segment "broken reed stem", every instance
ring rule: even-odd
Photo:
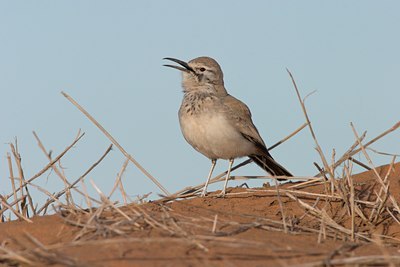
[[[273,145],[268,148],[268,152],[269,151],[273,149],[283,143],[288,140],[294,136],[302,130],[307,126],[310,124],[307,122],[305,123],[298,128],[293,132]]]
[[[255,180],[259,179],[261,180],[266,179],[273,180],[289,178],[286,176],[279,176],[265,175],[263,176],[230,176],[230,180],[251,180],[255,179]],[[322,181],[323,179],[324,178],[320,178],[301,176],[303,177],[297,176],[292,176],[287,180],[298,181],[304,181],[309,182],[311,179],[313,182],[318,181]],[[220,179],[216,181],[224,180],[223,179],[223,178]]]
[[[25,196],[21,196],[23,197],[18,198],[11,203],[8,205],[12,207],[14,206],[18,207],[18,203],[22,201],[27,197]],[[2,207],[0,210],[0,216],[3,216],[4,212],[5,212],[9,209],[6,207]],[[19,209],[15,210],[20,213],[21,213]]]
[[[394,168],[394,164],[396,159],[396,155],[393,156],[393,157],[386,176],[385,178],[385,182],[387,180],[390,174],[393,170]],[[392,203],[395,210],[400,214],[400,209],[396,199],[392,196],[394,195],[390,195],[389,198],[391,202]],[[400,222],[396,219],[398,218],[394,219],[398,222]],[[390,214],[392,214],[391,211]]]
[[[392,158],[392,160],[390,164],[387,172],[385,176],[384,181],[386,183],[388,179],[390,174],[393,170],[395,161],[397,156],[395,154]]]
[[[219,213],[215,214],[213,224],[211,233],[212,232],[214,235],[216,232],[218,218],[218,214]]]
[[[123,185],[122,180],[120,180],[118,186],[119,184],[118,188],[119,186],[119,190],[122,196],[124,205],[127,205],[128,203],[128,197],[125,190]]]
[[[86,203],[87,206],[90,212],[91,212],[93,206],[87,190],[87,187],[83,178],[81,181],[80,179],[81,185],[83,190]]]
[[[19,188],[14,192],[20,192],[21,197],[25,196],[22,184],[22,179],[20,173],[20,171],[19,173],[18,179],[19,183]],[[14,160],[17,165],[18,171],[19,171],[18,165],[18,162],[16,154],[14,145],[11,142],[10,144],[10,148],[14,158]],[[22,202],[21,207],[17,210],[19,210],[19,212],[23,213],[25,208],[25,202]],[[23,200],[26,200],[26,198],[23,198]],[[16,180],[16,177],[15,178]]]
[[[282,218],[284,233],[287,233],[288,231],[286,221],[286,217],[284,212],[283,205],[281,199],[279,188],[279,184],[276,180],[275,183],[275,185],[277,196],[279,206],[282,217]]]
[[[21,190],[20,188],[21,195],[25,195],[24,194],[23,188],[25,188],[26,193],[29,205],[34,216],[35,214],[36,216],[36,211],[34,205],[33,206],[33,201],[28,188],[24,183],[25,181],[24,175],[21,162],[21,157],[19,153],[18,148],[17,139],[15,139],[15,147],[14,144],[10,143],[11,150],[14,156],[14,159],[17,165],[19,177],[20,185]],[[26,217],[29,217],[28,211],[28,207],[25,203],[23,208],[22,206],[22,212],[25,212]]]
[[[61,205],[61,200],[60,202],[58,198],[54,198],[56,197],[48,191],[42,187],[34,184],[33,183],[29,183],[30,186],[34,187],[49,197],[54,201],[56,201],[60,203]],[[39,212],[36,213],[39,214]]]
[[[371,171],[371,168],[365,164],[357,160],[352,157],[349,157],[349,161],[350,160],[355,163],[369,171],[370,169]]]
[[[55,164],[51,166],[54,171],[57,175],[63,181],[65,189],[66,188],[70,185],[70,184],[64,174],[59,170]],[[38,136],[34,130],[33,133],[33,134],[38,143],[38,145],[39,147],[46,156],[49,161],[50,162],[51,162],[51,158],[50,153],[49,154]],[[67,203],[73,203],[72,196],[69,189],[66,192],[66,199]]]
[[[122,167],[120,171],[117,175],[117,177],[115,181],[114,185],[111,191],[108,196],[108,198],[111,198],[112,195],[115,191],[119,185],[120,185],[122,176],[126,169],[128,165],[129,161],[128,157],[124,162]],[[124,200],[125,198],[127,196],[124,196]]]
[[[2,205],[3,206],[5,207],[17,216],[17,217],[30,223],[32,223],[32,221],[16,210],[12,208],[12,206],[8,204],[6,198],[1,195],[0,196],[0,197]],[[23,197],[26,198],[26,195]]]
[[[12,163],[11,157],[10,153],[7,153],[7,160],[9,168],[10,177],[13,193],[15,205],[18,212],[20,212],[20,209],[17,201],[16,201],[18,197],[17,194],[15,185],[14,176],[13,168]]]
[[[326,179],[324,178],[317,178],[313,177],[311,180],[311,178],[306,180],[306,181],[298,183],[295,183],[294,185],[287,187],[290,188],[303,188],[305,187],[317,185],[316,183],[319,182],[324,184],[324,187],[326,183]]]
[[[86,111],[82,106],[77,103],[74,99],[64,92],[61,92],[61,94],[82,112],[91,122],[97,126],[97,127],[121,152],[127,158],[133,163],[134,163],[137,168],[155,184],[158,188],[162,190],[164,194],[169,195],[171,195],[170,194],[155,177],[154,177],[145,169],[128,153],[125,150],[112,136],[105,128]]]
[[[297,85],[291,72],[287,69],[286,69],[290,77],[297,95],[299,101],[309,129],[313,139],[316,145],[316,149],[320,156],[324,166],[326,172],[327,171],[330,175],[330,180],[333,185],[332,186],[337,189],[337,187],[336,183],[334,179],[334,172],[332,172],[333,169],[330,168],[325,156],[319,144],[310,121],[305,105],[304,100],[302,99],[298,89]]]
[[[320,244],[322,243],[322,239],[325,240],[326,240],[326,227],[325,222],[323,216],[320,220],[320,230],[319,230],[317,243]]]
[[[384,205],[388,199],[389,195],[387,191],[388,191],[389,185],[388,179],[389,175],[392,170],[395,158],[396,157],[394,157],[383,180],[383,183],[387,186],[385,187],[381,186],[377,195],[376,204],[374,208],[371,212],[370,215],[369,219],[372,223],[372,221],[376,223],[379,218],[380,214],[380,213],[384,207]],[[371,220],[374,214],[376,210],[376,215],[374,220]]]
[[[388,156],[396,156],[396,157],[400,156],[400,154],[395,154],[382,152],[372,148],[368,148],[368,150],[370,150],[375,153],[378,154]]]
[[[345,166],[345,168],[344,169],[348,184],[350,191],[350,196],[349,200],[350,204],[351,226],[351,241],[354,242],[355,242],[355,193],[353,180],[351,176],[352,170],[352,161],[349,161],[349,166]]]

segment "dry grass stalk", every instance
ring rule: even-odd
[[[286,218],[283,206],[281,199],[280,193],[279,190],[279,183],[277,182],[275,182],[275,186],[278,202],[282,218],[283,225],[284,231],[286,234],[288,231],[286,222]]]
[[[313,179],[310,179],[306,181],[301,183],[297,183],[289,187],[289,188],[294,189],[302,189],[309,186],[313,186],[317,185],[321,183],[325,184],[326,183],[326,179],[324,178],[317,178],[313,177]]]
[[[354,155],[358,153],[354,153],[353,155],[354,150],[358,145],[358,140],[356,140],[349,148],[330,168],[334,170],[343,163],[354,156]],[[366,130],[360,137],[360,140],[363,141],[366,136],[366,132],[367,134]]]
[[[140,230],[150,225],[157,229],[157,225],[144,219],[145,215],[136,211],[135,210],[134,215],[129,215],[116,208],[114,205],[110,205],[110,202],[103,198],[103,200],[106,200],[101,206],[86,214],[78,213],[74,215],[70,210],[64,210],[64,214],[68,213],[70,215],[65,218],[66,222],[72,225],[82,228],[74,238],[74,241],[90,240],[98,236],[107,237],[117,235],[125,235],[131,232]]]
[[[16,203],[17,198],[18,200],[18,195],[17,195],[15,183],[14,178],[14,174],[13,170],[12,161],[10,153],[7,153],[7,160],[9,169],[10,179],[12,187],[13,192],[12,195],[14,196],[14,200],[16,208],[19,213],[21,212],[17,201]]]
[[[393,211],[390,211],[389,207],[386,207],[386,210],[391,216],[394,220],[395,221],[399,224],[400,224],[400,222],[398,218],[391,212]]]
[[[364,132],[362,136],[357,140],[355,141],[355,145],[346,153],[343,156],[343,157],[336,162],[333,167],[334,169],[341,165],[341,164],[349,158],[357,154],[362,151],[362,148],[355,149],[364,138],[366,134],[366,132]],[[363,145],[365,149],[366,148],[388,134],[395,131],[396,130],[400,127],[400,121],[399,121],[387,130],[377,136],[368,142],[367,142]]]
[[[24,216],[24,214],[19,212],[13,208],[12,207],[12,206],[8,204],[6,198],[1,195],[0,194],[1,205],[5,207],[9,210],[16,216],[21,219],[27,222],[32,223],[32,222],[29,218]],[[22,197],[25,198],[26,198],[26,195]]]
[[[26,198],[25,194],[24,196],[20,197],[12,202],[12,203],[9,204],[10,207],[14,207],[12,206],[18,207],[18,203],[22,202]],[[8,210],[10,210],[6,207],[2,207],[0,210],[0,216],[4,217],[4,213]],[[17,209],[15,210],[20,213],[22,213]],[[0,194],[0,198],[2,197]],[[4,197],[3,197],[4,199],[6,198]]]
[[[36,212],[31,195],[28,188],[24,182],[25,182],[24,173],[22,167],[20,154],[18,150],[18,146],[17,139],[15,139],[15,147],[14,144],[10,143],[11,150],[14,157],[14,159],[16,163],[18,171],[18,176],[20,183],[20,191],[21,195],[25,195],[23,189],[25,188],[27,199],[33,215],[36,215]],[[22,208],[22,213],[25,217],[29,217],[28,205],[23,205]],[[21,203],[25,204],[24,202]]]
[[[322,238],[324,241],[327,237],[327,234],[325,221],[324,218],[321,218],[320,221],[320,230],[318,234],[318,238],[317,243],[320,244],[322,243]]]
[[[83,246],[88,245],[110,245],[114,244],[135,243],[147,244],[150,243],[184,243],[191,244],[193,241],[186,239],[182,238],[166,237],[123,237],[124,238],[119,238],[96,240],[92,240],[78,241],[67,243],[55,244],[46,246],[46,250],[53,250],[60,249],[68,247]],[[218,243],[219,246],[234,247],[252,246],[257,247],[263,246],[267,247],[271,244],[267,243],[249,240],[245,240],[241,238],[223,237],[219,237],[203,235],[195,235],[194,237],[199,240],[214,242]]]
[[[88,222],[82,223],[79,221],[81,220],[80,218],[77,222],[67,221],[69,220],[66,221],[70,223],[73,225],[80,227],[82,227],[81,231],[74,237],[73,241],[75,241],[79,240],[85,235],[93,231],[93,230],[96,231],[97,229],[98,228],[94,225],[92,225],[92,222],[95,221],[95,218],[98,218],[105,208],[104,204],[103,206],[102,204],[101,206],[97,208],[95,212],[91,213],[92,214],[87,221]]]
[[[91,202],[92,198],[89,196],[85,182],[84,178],[83,180],[82,178],[81,181],[80,180],[83,190],[84,194],[84,198],[86,202],[88,209],[90,212],[93,208],[92,201]],[[100,204],[103,202],[99,201],[99,205]]]
[[[259,179],[260,180],[265,179],[272,180],[283,179],[287,179],[287,176],[275,176],[265,175],[263,176],[232,176],[231,175],[230,180],[238,181],[241,180],[255,180]],[[289,180],[296,181],[307,181],[304,183],[306,183],[321,181],[324,179],[320,178],[310,177],[302,176],[294,176],[289,178],[291,179]],[[217,182],[223,180],[223,179],[219,180],[214,182]]]
[[[46,209],[50,204],[54,202],[55,199],[59,199],[63,194],[72,188],[77,184],[93,170],[108,154],[112,149],[112,145],[109,145],[109,146],[99,160],[98,160],[81,176],[62,190],[56,194],[43,205],[38,211],[38,213],[39,213]],[[86,196],[88,195],[86,194],[85,194]]]
[[[310,211],[310,214],[320,219],[321,220],[322,218],[327,227],[328,226],[329,226],[331,230],[337,231],[348,236],[352,236],[352,231],[338,224],[335,220],[330,217],[324,209],[321,210],[315,207],[313,207],[296,197],[289,193],[286,193],[287,196],[296,201],[303,207],[309,211]],[[368,241],[372,241],[372,239],[368,238],[366,235],[358,233],[354,233],[355,236],[364,240]]]
[[[386,181],[387,181],[389,176],[392,171],[394,171],[394,164],[397,156],[395,155],[394,155],[391,162],[387,173],[384,179]],[[394,208],[399,215],[400,213],[400,209],[399,205],[396,200],[393,196],[394,195],[389,195],[389,198]],[[395,220],[396,221],[398,222],[398,220],[396,217]]]
[[[359,144],[360,148],[371,167],[381,187],[380,191],[377,196],[377,204],[376,209],[375,209],[371,212],[370,219],[371,220],[375,210],[376,214],[373,220],[374,223],[377,223],[381,213],[384,209],[384,205],[385,205],[387,200],[389,199],[393,202],[393,198],[389,198],[389,183],[387,180],[389,172],[390,174],[391,169],[389,166],[389,171],[384,180],[382,178],[376,169],[364,146],[361,141],[353,124],[351,122],[351,126],[354,134]],[[392,203],[393,204],[395,205],[395,203]]]
[[[122,181],[121,183],[122,176],[126,169],[128,165],[129,161],[129,159],[125,159],[125,160],[122,167],[120,171],[117,175],[117,177],[115,181],[114,185],[110,193],[109,192],[108,198],[112,198],[111,197],[117,188],[118,187],[120,187],[121,191],[122,194],[124,199],[124,203],[126,204],[126,194],[124,190],[123,191]]]
[[[338,195],[333,195],[333,196],[329,194],[315,193],[304,191],[296,190],[292,190],[280,188],[280,192],[293,194],[315,199],[318,198],[326,198],[332,200],[336,200],[341,201],[342,197]],[[249,194],[254,194],[261,193],[265,194],[275,195],[276,191],[277,190],[267,189],[256,189],[248,188],[250,189],[246,189],[246,192],[242,192],[228,193],[228,196],[244,195]]]
[[[70,223],[77,226],[82,227],[81,231],[75,236],[74,240],[78,240],[89,233],[93,231],[99,231],[98,226],[102,226],[98,224],[98,223],[103,212],[107,209],[114,206],[111,203],[94,183],[95,182],[91,181],[92,185],[99,194],[102,201],[102,204],[92,212],[92,209],[89,209],[89,217],[85,223],[81,223],[81,218],[79,218],[79,212],[78,215],[78,222],[73,222],[69,220],[67,221]],[[102,227],[100,232],[105,230],[107,231],[114,232],[118,234],[122,234],[119,229],[115,229],[111,226],[112,227]],[[119,213],[125,215],[128,220],[132,219],[124,213],[121,212]],[[64,211],[71,212],[67,207],[63,207],[68,209]]]
[[[367,150],[369,150],[377,154],[388,156],[395,157],[399,157],[400,155],[400,154],[388,153],[379,151],[375,149],[368,147]]]
[[[30,186],[34,187],[49,197],[52,201],[53,202],[59,202],[57,203],[61,204],[61,201],[51,193],[49,191],[44,188],[33,183],[29,183]]]
[[[93,182],[92,184],[98,192],[103,203],[98,208],[89,210],[89,213],[75,213],[67,207],[62,208],[67,209],[62,212],[66,214],[74,215],[74,217],[68,216],[70,217],[65,218],[68,223],[82,228],[80,232],[75,236],[74,240],[82,240],[84,236],[86,240],[91,239],[99,235],[103,236],[125,235],[132,231],[138,231],[150,226],[156,229],[161,229],[171,234],[176,234],[176,228],[175,230],[164,223],[153,218],[143,210],[140,207],[140,205],[128,206],[129,210],[134,214],[129,214],[116,207],[100,190]]]
[[[350,196],[349,203],[350,201],[351,229],[351,241],[354,242],[355,242],[355,204],[356,206],[355,199],[355,193],[353,180],[351,176],[350,175],[352,172],[352,165],[350,160],[349,165],[350,166],[345,166],[344,171],[345,169],[347,181],[350,188]]]
[[[119,180],[118,187],[123,199],[123,203],[124,205],[128,205],[128,195],[127,195],[123,185],[122,180]],[[144,203],[145,200],[151,193],[147,194],[143,195],[145,196],[139,197],[138,196],[140,204],[141,203]],[[130,202],[132,202],[131,200]]]
[[[85,110],[82,106],[77,103],[74,99],[64,92],[61,92],[64,97],[66,98],[84,114],[90,121],[96,125],[100,130],[121,152],[127,158],[146,176],[155,184],[156,184],[158,188],[162,190],[164,194],[169,195],[170,195],[168,191],[164,188],[160,182],[154,177],[144,168],[128,153],[126,151],[112,136],[106,129]]]
[[[34,237],[28,233],[25,233],[26,238],[36,246],[35,250],[34,248],[29,250],[29,254],[30,254],[38,260],[41,264],[52,265],[56,264],[60,264],[63,266],[69,266],[73,267],[86,266],[86,265],[78,263],[77,261],[72,258],[66,256],[65,254],[52,251],[48,249],[38,240]]]
[[[2,254],[0,254],[0,262],[7,264],[9,264],[9,266],[14,266],[18,264],[26,264],[31,266],[35,265],[35,263],[24,256],[17,252],[12,249],[9,249],[4,246],[0,246],[0,252],[2,252]]]
[[[132,217],[131,219],[127,214],[123,212],[110,201],[105,195],[97,186],[92,179],[91,181],[90,181],[92,185],[98,193],[100,195],[101,199],[101,200],[114,209],[119,213],[126,219],[129,221],[132,221]]]
[[[380,175],[377,171],[371,159],[365,149],[365,147],[362,143],[354,126],[352,122],[351,125],[351,127],[360,147],[360,148],[368,162],[372,168],[375,175],[378,181],[384,189],[386,186],[383,180]]]
[[[214,220],[212,230],[211,232],[214,234],[216,233],[216,230],[218,218],[218,214],[217,213],[214,217]]]
[[[53,170],[59,178],[63,181],[65,189],[66,188],[67,188],[71,185],[70,184],[64,174],[59,170],[55,164],[51,166]],[[33,133],[33,134],[38,143],[38,145],[39,147],[46,156],[49,161],[51,162],[51,153],[48,153],[42,142],[34,130]],[[73,204],[72,193],[71,195],[70,189],[67,189],[66,193],[66,200],[68,204]]]
[[[23,182],[22,186],[24,186],[30,183],[34,180],[42,175],[51,168],[51,166],[57,162],[74,146],[84,135],[84,133],[83,133],[78,136],[75,139],[72,143],[72,144],[67,147],[66,149],[50,162],[43,168],[29,179]],[[10,194],[6,196],[6,200],[7,199],[13,194]],[[21,189],[17,187],[16,192],[17,192]]]
[[[273,145],[268,148],[269,151],[284,143],[286,141],[293,137],[297,134],[307,126],[310,125],[307,122],[303,124],[290,134],[279,141]]]
[[[305,105],[305,99],[302,99],[296,83],[293,76],[291,72],[287,69],[287,71],[290,77],[297,95],[299,101],[309,129],[312,137],[315,143],[317,152],[318,152],[321,159],[323,163],[325,169],[329,174],[330,181],[332,186],[332,189],[335,188],[337,189],[337,187],[333,170],[335,169],[330,167],[322,150],[317,139],[310,121]],[[333,189],[331,192],[332,194],[334,193]]]
[[[358,165],[362,167],[368,171],[372,169],[371,168],[365,164],[357,160],[352,157],[349,157],[349,161],[350,160]]]

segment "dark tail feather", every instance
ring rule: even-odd
[[[256,164],[269,173],[273,176],[289,176],[289,177],[293,176],[291,173],[273,159],[272,157],[268,156],[255,155],[253,156],[249,156],[249,158],[253,160]],[[283,179],[277,179],[280,180],[285,180]]]

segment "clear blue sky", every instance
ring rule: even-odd
[[[98,159],[111,142],[59,93],[63,90],[71,95],[93,115],[122,145],[135,158],[171,192],[204,182],[210,166],[210,161],[192,149],[184,140],[179,129],[177,113],[182,97],[179,72],[163,67],[163,57],[174,57],[184,60],[206,55],[216,58],[224,70],[226,87],[231,94],[245,102],[251,109],[254,121],[267,145],[271,145],[293,131],[305,121],[285,67],[292,71],[303,95],[318,90],[307,100],[308,110],[320,143],[329,158],[334,147],[339,157],[355,141],[349,123],[353,122],[359,131],[368,130],[368,140],[399,121],[400,25],[400,1],[253,1],[245,3],[240,1],[206,1],[0,1],[0,119],[1,123],[0,138],[0,194],[8,193],[7,145],[17,136],[26,177],[30,177],[47,164],[47,160],[36,144],[32,130],[37,132],[46,147],[56,155],[72,142],[79,128],[87,134],[61,161],[68,178],[73,181]],[[314,175],[316,171],[312,162],[320,162],[308,130],[303,132],[271,152],[273,156],[296,175]],[[109,191],[125,159],[116,148],[89,176],[105,193]],[[161,192],[131,164],[123,178],[126,189],[130,196]],[[372,148],[391,153],[400,153],[400,133],[396,132],[375,144]],[[41,177],[40,184],[52,192],[59,191],[62,184],[55,175]],[[233,174],[262,175],[263,171],[255,166],[249,166]],[[372,154],[376,165],[388,163],[390,158]],[[226,169],[227,162],[219,161],[216,174]]]

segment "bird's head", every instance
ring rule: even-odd
[[[213,59],[209,57],[199,57],[191,60],[187,63],[181,60],[167,57],[163,59],[172,61],[178,63],[180,66],[166,64],[165,66],[177,69],[182,71],[183,75],[182,84],[185,91],[195,90],[200,87],[209,87],[222,86],[222,88],[224,84],[223,77],[223,73],[219,64]]]

